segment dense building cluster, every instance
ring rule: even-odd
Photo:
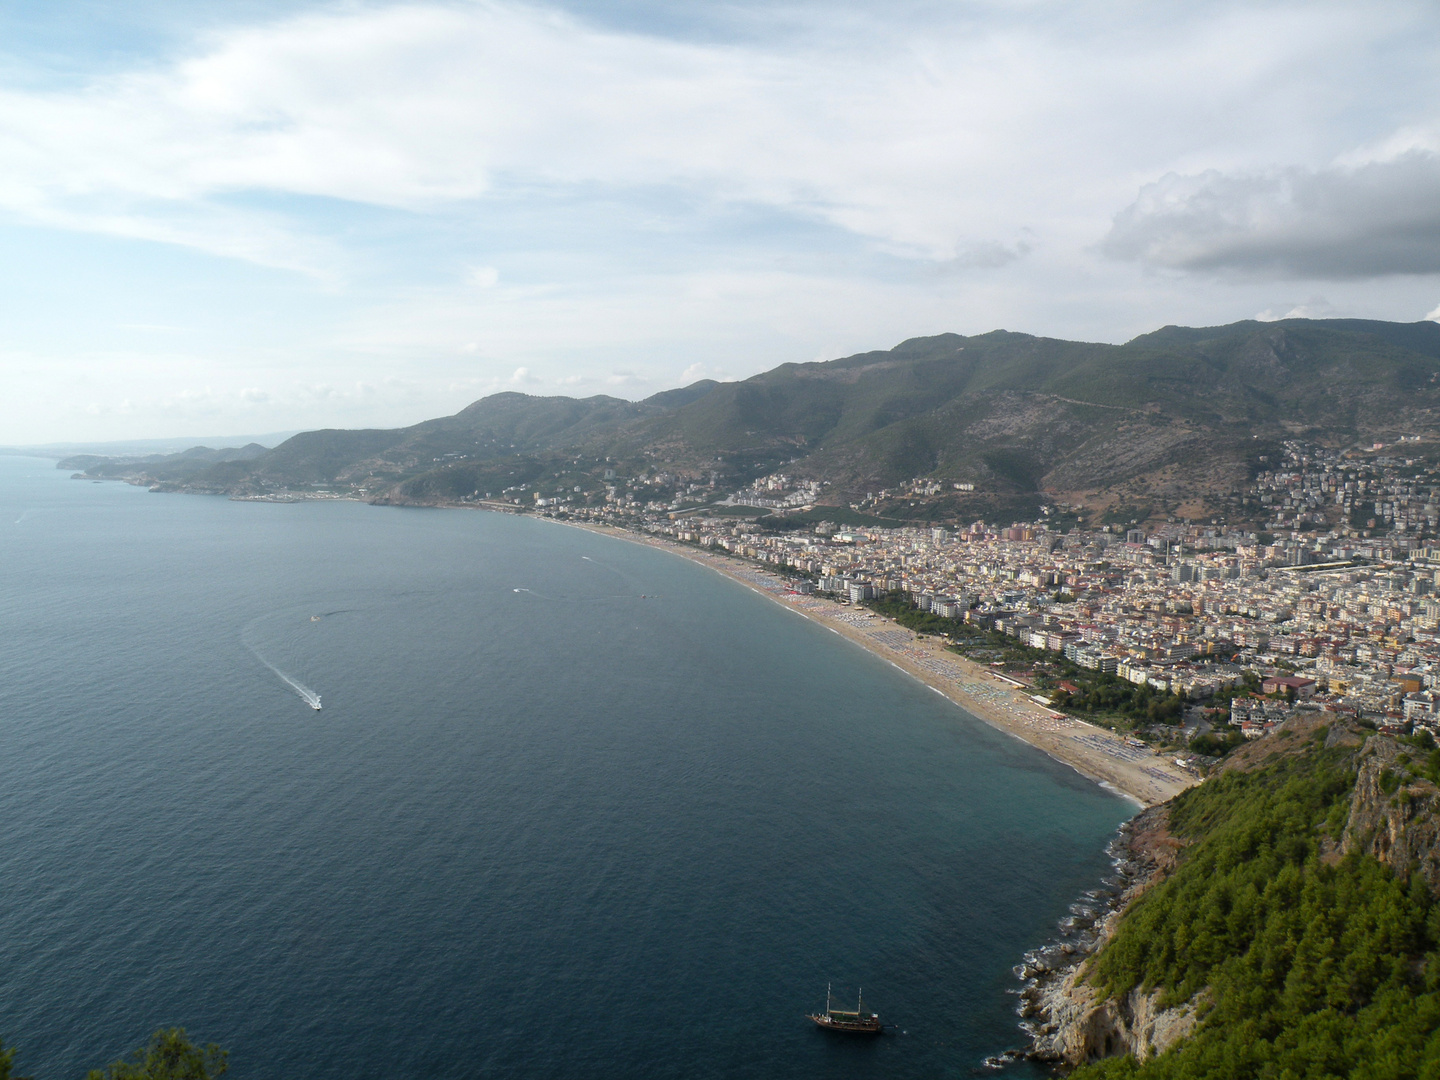
[[[1406,447],[1403,441],[1385,454],[1378,445],[1370,455],[1347,454],[1294,442],[1284,443],[1284,453],[1274,466],[1259,473],[1252,492],[1238,493],[1240,504],[1266,518],[1267,531],[1291,530],[1312,535],[1302,538],[1321,546],[1338,538],[1350,540],[1350,551],[1379,546],[1402,550],[1413,549],[1424,536],[1435,536],[1440,529],[1440,473],[1426,460],[1396,455]],[[1365,542],[1378,535],[1385,535],[1385,542]]]
[[[845,528],[823,523],[779,530],[715,512],[687,515],[664,503],[650,502],[642,514],[616,501],[580,512],[792,571],[800,588],[831,592],[854,603],[899,593],[923,610],[1003,632],[1025,645],[1062,654],[1077,666],[1201,701],[1263,680],[1262,692],[1232,704],[1231,722],[1256,734],[1283,717],[1290,702],[1310,702],[1395,727],[1440,727],[1440,550],[1428,538],[1437,531],[1440,477],[1425,463],[1393,454],[1356,456],[1292,443],[1237,501],[1264,509],[1265,527],[1246,530],[1215,523],[1169,522],[1147,530],[1110,527],[1061,531],[1041,522],[997,526],[980,520],[964,528]],[[778,474],[726,499],[726,507],[808,508],[820,488]],[[929,480],[906,486],[922,492]]]

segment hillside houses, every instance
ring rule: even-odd
[[[1415,532],[1430,528],[1436,501],[1429,485],[1384,475],[1384,465],[1361,464],[1295,445],[1287,453],[1286,466],[1261,475],[1253,495],[1275,509],[1272,524],[1300,526],[1274,537],[1217,526],[1169,522],[1152,530],[1052,530],[1044,521],[1001,526],[978,521],[964,528],[848,528],[823,525],[775,533],[731,517],[647,515],[638,523],[653,533],[789,570],[818,589],[857,603],[901,592],[921,610],[995,629],[1031,647],[1060,653],[1078,666],[1200,700],[1234,689],[1248,670],[1264,680],[1262,691],[1390,721],[1434,725],[1437,712],[1431,693],[1440,693],[1440,550]],[[1345,529],[1303,529],[1323,506],[1355,509],[1379,502],[1375,512],[1395,527],[1382,539]],[[777,474],[737,497],[783,503],[816,497],[818,489]],[[608,520],[629,511],[608,507],[562,512]]]

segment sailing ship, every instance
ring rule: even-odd
[[[832,1031],[861,1034],[879,1034],[882,1030],[882,1024],[877,1014],[866,1011],[863,1000],[863,990],[858,996],[857,1006],[855,1010],[837,1009],[833,1007],[831,988],[827,983],[827,1001],[824,1013],[808,1014],[808,1018],[820,1028]]]

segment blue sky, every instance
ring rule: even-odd
[[[1289,315],[1440,318],[1440,16],[1433,4],[1014,2],[581,3],[344,3],[48,0],[0,9],[0,444],[241,433],[325,426],[392,426],[447,413],[495,390],[637,397],[704,377],[741,378],[783,362],[831,358],[925,334],[1003,329],[1116,342],[1171,322],[1196,325]]]

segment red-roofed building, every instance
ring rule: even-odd
[[[1293,676],[1273,676],[1265,679],[1262,683],[1262,692],[1268,694],[1292,690],[1297,698],[1307,699],[1314,696],[1317,688],[1315,680]]]

